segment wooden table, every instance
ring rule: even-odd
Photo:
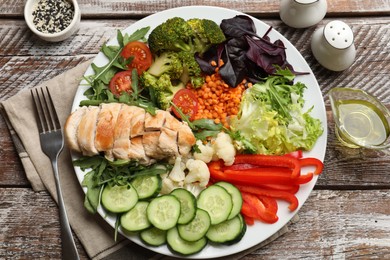
[[[335,138],[333,121],[326,92],[337,86],[359,88],[369,91],[390,107],[390,1],[328,0],[328,15],[317,27],[335,19],[341,19],[350,25],[355,35],[357,54],[355,63],[348,69],[342,72],[331,72],[318,64],[310,51],[310,38],[316,27],[305,29],[291,29],[280,21],[278,13],[279,1],[273,0],[222,1],[218,0],[202,1],[198,0],[164,1],[151,0],[145,1],[101,1],[79,0],[82,16],[81,29],[71,38],[61,43],[51,44],[38,40],[28,29],[23,18],[24,0],[0,0],[0,101],[17,94],[20,90],[32,87],[95,56],[102,44],[108,39],[114,37],[117,29],[125,28],[146,15],[181,5],[211,5],[235,9],[255,16],[271,25],[293,43],[302,54],[314,72],[323,93],[327,107],[328,119],[328,142],[325,161],[325,171],[320,177],[313,192],[299,213],[300,221],[290,227],[291,231],[271,244],[249,255],[244,259],[277,259],[294,258],[321,259],[367,258],[390,259],[390,150],[376,151],[343,147]],[[61,255],[57,207],[47,192],[34,193],[26,178],[3,118],[0,116],[0,259],[59,259]],[[82,259],[88,258],[81,244],[77,243]]]

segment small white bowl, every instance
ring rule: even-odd
[[[39,37],[44,40],[51,42],[57,42],[62,41],[66,39],[72,35],[79,27],[81,18],[81,13],[78,5],[77,0],[63,0],[69,2],[73,5],[74,9],[74,15],[72,20],[70,24],[63,30],[59,32],[51,33],[47,33],[39,31],[34,24],[33,19],[33,12],[35,7],[40,0],[27,0],[24,10],[24,17],[27,24],[31,31]]]

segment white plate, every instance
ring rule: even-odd
[[[200,253],[187,257],[202,259],[220,257],[236,253],[245,250],[258,244],[270,237],[290,221],[309,196],[319,176],[315,176],[311,182],[301,186],[296,195],[299,201],[299,208],[293,212],[288,211],[288,203],[282,201],[278,201],[279,207],[278,212],[279,220],[274,224],[266,224],[259,222],[252,226],[248,226],[247,232],[241,241],[237,244],[226,246],[215,246],[207,245]],[[295,71],[301,71],[310,72],[310,74],[297,77],[297,80],[307,85],[304,95],[306,101],[305,105],[305,109],[315,106],[310,115],[321,120],[324,132],[312,150],[304,153],[304,157],[314,157],[324,161],[327,139],[327,121],[325,108],[322,94],[318,84],[310,68],[302,56],[294,46],[276,30],[272,30],[269,34],[269,36],[273,42],[278,39],[282,40],[286,47],[287,59],[294,67]],[[140,20],[124,30],[123,33],[131,34],[136,30],[148,26],[152,29],[169,18],[177,16],[187,19],[196,17],[212,19],[219,24],[224,19],[231,18],[237,15],[243,15],[243,13],[227,9],[215,7],[197,6],[190,6],[166,10],[152,15]],[[130,240],[153,251],[166,255],[174,256],[166,246],[154,247],[149,247],[142,243],[135,234],[134,236],[127,236]],[[78,108],[80,101],[84,99],[83,93],[88,87],[81,84],[75,96],[72,111]],[[258,36],[261,36],[271,27],[255,18],[251,17],[256,26]],[[115,217],[106,212],[102,207],[99,207],[98,212],[113,228],[115,225]],[[105,56],[100,52],[96,57],[93,62],[100,67],[108,62]],[[77,166],[75,170],[81,184],[84,174]],[[84,75],[92,75],[93,71],[90,66]],[[108,45],[117,45],[116,38],[108,42]],[[303,173],[313,170],[307,167]]]

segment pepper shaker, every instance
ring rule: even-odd
[[[325,16],[327,11],[327,4],[326,0],[280,0],[280,6],[279,13],[282,21],[289,26],[295,28],[305,28],[310,27],[316,24],[322,20]]]
[[[334,20],[319,28],[313,33],[311,41],[311,49],[314,56],[321,65],[330,70],[337,71],[341,71],[347,69],[354,62],[356,55],[356,50],[354,44],[354,38],[352,30],[344,21]]]

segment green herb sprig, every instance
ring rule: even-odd
[[[172,165],[160,162],[149,166],[140,165],[137,160],[121,160],[111,161],[101,155],[97,155],[92,157],[83,156],[78,159],[73,161],[73,165],[78,167],[83,171],[87,171],[82,182],[82,186],[87,188],[84,205],[90,213],[96,213],[98,205],[100,204],[101,191],[104,185],[120,185],[118,186],[129,185],[132,180],[133,179],[138,176],[151,175],[158,175],[166,173],[172,169]]]

